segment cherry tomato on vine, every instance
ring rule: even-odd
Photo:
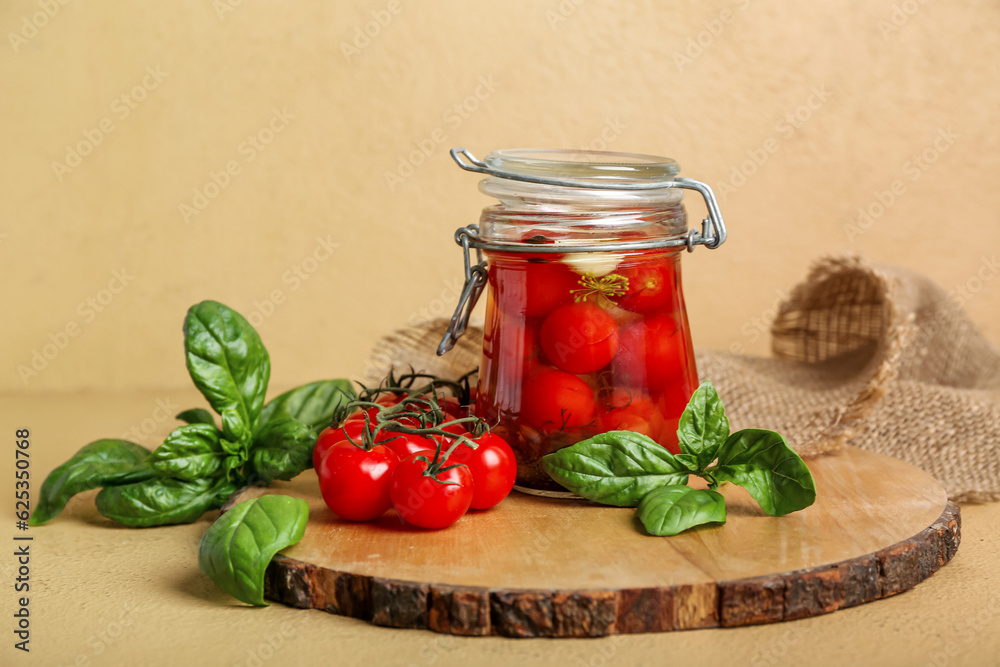
[[[569,428],[583,426],[594,422],[596,414],[596,404],[593,391],[590,386],[576,375],[551,368],[542,368],[532,374],[524,385],[521,401],[521,418],[527,423],[544,434],[548,435]]]
[[[459,444],[449,457],[448,462],[465,464],[470,469],[474,484],[474,490],[470,508],[475,509],[485,509],[493,507],[507,497],[512,489],[516,480],[517,470],[515,455],[509,444],[501,437],[493,433],[487,433],[477,438],[466,433],[462,433],[477,443],[478,447],[474,449],[464,444]]]
[[[437,444],[437,442],[433,436],[412,434],[394,433],[383,430],[380,434],[380,438],[386,448],[391,450],[402,460],[415,453],[429,450],[433,451]]]
[[[428,475],[428,460],[433,460],[434,451],[425,451],[410,455],[398,465],[392,475],[390,490],[392,505],[403,519],[416,526],[429,529],[440,529],[450,526],[469,510],[474,491],[472,473],[467,466],[461,465]]]
[[[367,415],[369,420],[374,423],[379,412],[379,408],[372,407],[364,410],[359,409],[347,416],[344,422],[358,421],[363,424],[365,421],[365,415]]]
[[[621,308],[635,312],[648,312],[663,308],[670,304],[673,296],[675,277],[675,268],[672,260],[661,258],[644,260],[633,264],[622,264],[614,272],[628,280],[628,287],[625,294],[616,298],[616,302]]]
[[[313,455],[313,467],[318,471],[320,467],[320,463],[324,454],[334,445],[342,441],[346,440],[348,436],[356,442],[361,442],[362,434],[365,428],[365,423],[361,420],[350,420],[345,422],[343,426],[339,427],[326,427],[319,435],[314,446]]]
[[[619,345],[618,327],[610,314],[600,306],[589,302],[581,302],[561,306],[548,315],[541,328],[540,335],[541,346],[548,360],[562,370],[577,374],[591,373],[608,365],[614,357]]]
[[[619,336],[619,350],[613,365],[615,376],[631,386],[647,386],[653,389],[660,389],[680,378],[686,366],[685,357],[686,353],[685,336],[672,316],[666,315],[653,315],[623,328]]]
[[[390,494],[390,480],[399,463],[398,455],[383,445],[376,445],[369,451],[344,440],[331,446],[323,456],[317,470],[321,493],[328,507],[341,518],[354,521],[366,521],[374,519],[385,513],[392,504]]]

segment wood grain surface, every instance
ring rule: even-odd
[[[514,493],[497,508],[468,514],[448,530],[426,531],[408,526],[391,512],[375,522],[357,524],[339,519],[322,503],[314,473],[307,472],[292,482],[238,491],[230,504],[269,492],[303,496],[310,503],[310,520],[303,540],[275,557],[266,574],[266,597],[291,606],[320,609],[390,627],[420,628],[460,635],[479,635],[575,637],[768,623],[822,614],[896,594],[916,585],[954,557],[960,538],[960,512],[930,475],[897,460],[849,447],[842,453],[810,460],[818,491],[817,502],[807,510],[779,518],[766,516],[743,489],[729,484],[722,489],[728,508],[727,524],[696,529],[675,537],[659,538],[644,534],[631,509],[604,507],[587,502],[546,499]]]

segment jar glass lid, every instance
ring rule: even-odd
[[[646,183],[673,179],[681,171],[679,166],[673,159],[640,154],[593,151],[546,149],[507,149],[490,152],[484,159],[485,164],[494,171],[523,177],[569,179],[582,182],[603,183],[605,187],[617,184]]]

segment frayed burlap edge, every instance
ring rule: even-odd
[[[787,300],[781,305],[772,327],[772,348],[775,358],[807,363],[821,362],[862,349],[864,343],[875,346],[868,367],[858,375],[869,379],[849,402],[837,408],[835,418],[822,438],[813,442],[798,444],[797,449],[802,456],[813,456],[838,450],[857,435],[865,420],[889,390],[898,375],[899,363],[904,351],[915,335],[913,314],[900,314],[894,298],[899,282],[856,256],[820,258],[813,266],[805,281],[796,286]],[[828,339],[830,322],[812,322],[808,316],[816,306],[818,290],[824,299],[829,296],[820,289],[832,281],[844,281],[845,274],[856,275],[858,280],[871,281],[870,297],[880,309],[878,327],[867,340],[856,341],[849,347],[837,345],[838,338]],[[817,340],[819,327],[825,325],[824,340]],[[846,328],[845,317],[833,329]]]

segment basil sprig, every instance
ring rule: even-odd
[[[207,510],[218,508],[238,486],[290,479],[311,466],[313,446],[319,431],[329,424],[336,411],[355,396],[347,380],[322,380],[295,388],[263,404],[270,375],[270,357],[256,331],[240,314],[218,302],[204,301],[189,309],[184,325],[186,362],[192,380],[221,419],[221,429],[210,411],[198,407],[181,412],[176,418],[187,423],[173,431],[152,454],[140,445],[122,440],[99,440],[89,444],[49,475],[41,487],[39,502],[29,523],[40,526],[58,515],[72,496],[86,490],[104,487],[97,497],[97,508],[103,515],[126,525],[142,527],[194,522]]]
[[[699,525],[725,522],[725,504],[723,496],[715,491],[720,483],[731,482],[745,488],[768,515],[780,516],[809,507],[816,499],[815,484],[808,467],[780,433],[761,429],[747,429],[732,433],[722,402],[712,383],[704,382],[693,394],[679,421],[677,434],[681,453],[674,455],[646,435],[625,431],[614,431],[598,435],[543,457],[543,466],[553,479],[571,491],[585,498],[608,505],[638,507],[637,516],[651,535],[673,535]],[[689,474],[701,477],[709,483],[709,490],[686,487]]]

